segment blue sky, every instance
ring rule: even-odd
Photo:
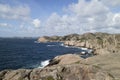
[[[60,14],[63,14],[63,11],[62,11],[64,7],[68,7],[66,6],[74,2],[75,3],[77,3],[77,0],[20,0],[20,4],[25,4],[29,6],[31,10],[31,16],[34,18],[38,17],[36,18],[40,17],[39,18],[44,20],[45,19],[50,16],[53,12],[56,12]]]
[[[47,35],[49,36],[54,35],[65,35],[75,33],[82,34],[88,32],[102,32],[115,33],[119,33],[120,31],[120,0],[110,0],[112,1],[106,0],[0,0],[0,37],[35,37]]]

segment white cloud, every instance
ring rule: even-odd
[[[0,23],[0,27],[10,27],[11,25],[7,23]]]
[[[104,3],[103,4],[114,7],[119,6],[120,6],[120,0],[102,0],[100,1]]]
[[[27,6],[12,6],[5,4],[0,4],[0,18],[5,19],[16,20],[24,20],[17,24],[21,25],[20,26],[20,28],[18,28],[19,33],[24,33],[32,35],[36,34],[37,35],[64,35],[72,33],[77,33],[94,32],[106,32],[119,33],[120,29],[120,13],[116,12],[113,12],[111,8],[118,6],[119,6],[120,2],[120,0],[92,0],[88,1],[84,0],[78,0],[78,3],[73,3],[69,5],[64,9],[68,12],[65,13],[67,14],[59,15],[59,13],[55,13],[55,12],[51,14],[45,22],[41,23],[41,20],[37,18],[35,19],[33,19],[31,18],[30,17],[30,8]],[[8,26],[9,24],[4,23],[0,23],[0,26]],[[28,20],[29,18],[30,20],[26,22],[24,21],[25,20]],[[42,26],[44,27],[39,27]]]
[[[105,32],[112,32],[119,33],[120,27],[120,13],[113,13],[110,9],[111,7],[106,6],[102,1],[98,0],[92,0],[88,2],[87,2],[84,0],[79,0],[78,3],[74,3],[69,5],[66,9],[67,10],[69,14],[58,15],[57,13],[50,14],[52,15],[49,17],[44,25],[45,26],[44,29],[46,32],[46,33],[54,35],[54,34],[59,35],[74,33],[78,33],[93,32],[98,32],[96,31]]]
[[[50,32],[52,34],[61,35],[59,34],[63,35],[61,34],[77,33],[82,33],[92,31],[90,32],[95,32],[96,30],[96,28],[105,27],[102,25],[105,25],[104,20],[105,20],[107,16],[106,13],[110,12],[109,11],[109,9],[101,3],[100,3],[95,0],[94,0],[90,2],[82,1],[77,2],[79,3],[69,5],[69,6],[70,7],[66,8],[69,12],[72,15],[65,14],[61,16],[56,13],[54,13],[49,17],[44,26],[45,26],[45,28],[46,32]]]
[[[35,27],[37,28],[41,26],[41,21],[38,19],[34,19],[32,23],[34,26]]]
[[[13,6],[6,4],[0,4],[0,18],[4,19],[8,19],[13,20],[11,19],[18,20],[28,20],[29,18],[30,12],[30,8],[27,6]]]
[[[93,0],[89,2],[87,2],[84,0],[79,0],[77,4],[73,4],[69,5],[68,9],[72,11],[74,13],[80,16],[94,16],[102,13],[103,14],[108,12],[110,10],[100,2],[97,0]]]
[[[114,25],[116,25],[120,26],[120,13],[116,13],[116,15],[115,13],[112,20]]]

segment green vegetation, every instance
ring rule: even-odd
[[[86,40],[86,38],[81,38],[80,41],[82,42]]]
[[[55,79],[51,76],[49,76],[44,80],[53,80]]]
[[[75,64],[80,64],[80,61],[76,61],[78,62],[75,62]]]
[[[98,44],[101,44],[102,46],[103,42],[102,38],[98,37],[96,37]]]

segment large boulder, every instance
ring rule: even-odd
[[[48,66],[55,65],[60,65],[71,64],[77,62],[79,62],[84,59],[82,58],[78,55],[74,54],[66,54],[64,55],[57,56],[53,59],[52,59],[48,65]]]

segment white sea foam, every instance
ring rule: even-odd
[[[64,46],[64,44],[62,43],[59,45]]]
[[[39,43],[41,42],[35,41],[33,42],[35,43]]]
[[[90,49],[89,48],[88,53],[92,53],[92,51],[94,50]]]
[[[83,50],[88,50],[88,48],[80,48]]]
[[[47,47],[51,47],[56,45],[47,45]]]
[[[80,48],[83,50],[89,52],[87,53],[92,53],[93,50],[92,49],[84,48]]]
[[[64,45],[63,43],[62,43],[61,42],[60,46],[69,47],[71,46]]]
[[[41,61],[40,66],[37,68],[43,68],[48,65],[50,60],[44,60],[46,61]]]
[[[68,47],[70,46],[66,46],[64,47]]]
[[[83,51],[80,53],[84,55],[84,54],[87,52]]]

